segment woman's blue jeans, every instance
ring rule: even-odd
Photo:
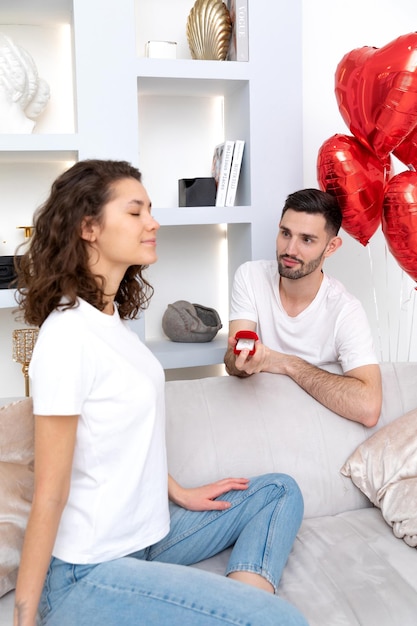
[[[171,504],[171,530],[165,538],[156,544],[127,557],[94,565],[72,565],[52,557],[39,608],[42,626],[138,626],[153,625],[210,626],[224,624],[244,626],[307,626],[306,621],[296,609],[276,596],[232,580],[194,568],[184,567],[212,556],[228,547],[233,546],[226,574],[236,571],[254,572],[266,578],[276,590],[303,516],[303,500],[297,484],[292,478],[284,474],[268,474],[251,479],[248,489],[241,491],[232,491],[220,497],[233,505],[225,511],[192,512]]]

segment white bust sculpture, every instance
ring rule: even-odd
[[[20,134],[31,133],[35,125],[35,120],[44,110],[49,100],[50,92],[48,83],[39,77],[35,63],[31,55],[23,48],[13,42],[11,38],[0,32],[0,133],[15,133]]]

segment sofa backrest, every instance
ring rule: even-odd
[[[287,376],[263,373],[244,379],[226,376],[166,382],[167,414],[167,444],[169,471],[183,486],[195,486],[230,476],[252,476],[268,472],[281,472],[290,474],[298,481],[304,496],[306,517],[330,515],[371,505],[349,479],[340,474],[340,468],[358,445],[384,425],[417,406],[417,363],[382,363],[383,405],[380,420],[374,428],[370,429],[336,415],[316,401]],[[341,373],[337,365],[328,368],[335,373]]]

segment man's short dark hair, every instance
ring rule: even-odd
[[[334,236],[338,234],[342,221],[342,213],[336,197],[327,192],[312,188],[300,190],[288,195],[282,213],[282,217],[287,210],[291,209],[297,212],[303,212],[311,214],[322,214],[326,223],[326,230]]]

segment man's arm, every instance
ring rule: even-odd
[[[379,419],[382,402],[382,387],[380,369],[376,364],[367,365],[353,369],[341,375],[328,372],[307,362],[299,357],[285,354],[271,350],[260,342],[256,342],[256,351],[253,356],[249,356],[249,350],[244,350],[238,355],[234,355],[233,348],[236,342],[233,338],[236,332],[242,329],[255,330],[256,324],[243,320],[238,320],[230,323],[229,338],[229,343],[224,360],[228,374],[242,377],[246,377],[258,372],[267,372],[286,375],[293,379],[297,384],[319,402],[334,412],[346,418],[363,424],[368,427],[374,426]]]
[[[367,427],[371,427],[376,424],[380,416],[382,401],[382,390],[381,377],[379,365],[375,364],[367,365],[353,369],[341,375],[328,372],[310,364],[300,358],[284,355],[279,355],[285,364],[284,372],[309,394],[326,407],[345,418],[361,423]]]

